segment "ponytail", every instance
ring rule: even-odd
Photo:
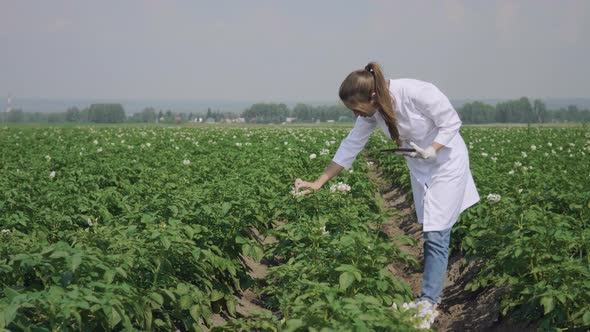
[[[394,101],[390,93],[387,83],[380,67],[376,62],[371,62],[365,66],[365,70],[372,74],[374,78],[374,94],[373,99],[378,106],[378,110],[385,121],[387,125],[391,138],[397,142],[401,147],[401,143],[399,137],[399,132],[397,126],[397,122],[396,115],[394,111]]]

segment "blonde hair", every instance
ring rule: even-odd
[[[346,107],[352,110],[368,116],[368,111],[377,107],[380,113],[387,125],[391,138],[400,145],[396,116],[394,110],[394,102],[393,97],[389,92],[389,88],[379,65],[375,62],[370,62],[364,69],[356,70],[350,73],[341,84],[339,91],[339,96]]]

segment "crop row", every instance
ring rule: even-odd
[[[339,179],[352,186],[349,192],[325,190],[312,197],[294,197],[291,192],[294,177],[314,177],[324,169],[347,130],[337,129],[312,130],[256,129],[184,129],[148,128],[71,128],[29,129],[5,128],[1,129],[0,228],[0,329],[79,330],[198,330],[210,324],[214,312],[236,317],[237,297],[243,289],[258,287],[273,315],[235,321],[226,327],[284,329],[329,328],[334,330],[410,328],[408,313],[392,312],[389,305],[407,300],[411,296],[408,286],[392,277],[385,269],[392,261],[413,262],[377,229],[385,217],[373,198],[374,188],[367,178],[362,158]],[[243,262],[243,256],[264,259],[273,265],[263,285],[254,285]],[[280,241],[269,247],[263,247],[256,239],[255,230],[263,234],[274,234]]]
[[[486,287],[506,285],[511,290],[502,300],[503,313],[536,323],[540,329],[563,328],[577,328],[590,325],[590,189],[590,131],[586,128],[537,128],[487,129],[465,128],[461,131],[469,150],[471,167],[475,182],[482,199],[480,203],[464,212],[452,231],[453,247],[462,251],[470,261],[478,262],[481,267],[479,274],[467,287],[473,291]],[[401,158],[375,153],[387,143],[375,137],[369,145],[374,156],[379,159],[380,167],[400,186],[410,189],[408,170]]]

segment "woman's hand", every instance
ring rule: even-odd
[[[316,182],[308,182],[298,178],[295,182],[295,194],[300,195],[306,195],[314,192],[320,189],[322,185]],[[300,192],[299,190],[303,188],[310,188]]]
[[[429,146],[426,148],[422,148],[410,141],[410,145],[416,150],[416,156],[414,157],[427,160],[436,158],[436,151],[434,147],[433,146]]]

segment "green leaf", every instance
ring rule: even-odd
[[[48,257],[53,258],[60,258],[69,256],[69,253],[65,251],[55,251]]]
[[[6,307],[5,307],[3,315],[4,317],[4,322],[5,326],[7,326],[13,321],[16,316],[18,310],[18,306],[14,304],[11,304]]]
[[[101,302],[96,296],[92,295],[88,295],[84,297],[84,299],[90,302],[97,303],[101,303]]]
[[[11,301],[17,296],[20,295],[17,291],[12,289],[13,288],[5,287],[4,290],[4,292],[10,302]]]
[[[168,289],[161,289],[161,291],[167,295],[170,299],[171,301],[175,301],[176,299],[176,297],[174,293]]]
[[[82,261],[82,256],[79,254],[75,254],[72,258],[72,272],[75,272],[76,270],[80,265]]]
[[[163,236],[160,238],[162,245],[163,245],[165,249],[169,249],[169,248],[171,245],[171,243],[167,236]]]
[[[546,296],[541,299],[541,304],[543,305],[544,309],[544,313],[545,315],[552,311],[554,308],[554,302],[553,297]]]
[[[583,316],[583,324],[585,325],[590,324],[590,311],[586,311]]]
[[[339,278],[339,285],[341,290],[346,290],[353,282],[355,278],[354,274],[350,272],[347,271],[342,273]]]
[[[151,223],[155,221],[156,219],[156,217],[150,214],[143,214],[141,218],[141,222],[144,223]]]
[[[235,242],[238,244],[244,244],[250,242],[245,238],[239,235],[235,237]]]
[[[199,321],[200,315],[200,311],[199,306],[197,303],[190,308],[190,314],[192,318],[196,321]]]
[[[29,258],[31,256],[28,254],[19,254],[11,256],[11,260],[16,261],[24,260]]]
[[[229,313],[232,317],[236,317],[236,303],[232,300],[228,300],[226,303],[227,308]]]
[[[177,293],[182,294],[180,295],[185,294],[189,292],[189,287],[184,283],[179,283],[177,286]]]
[[[103,276],[104,280],[108,283],[112,283],[116,274],[116,271],[111,269],[106,271],[105,272]]]
[[[260,262],[261,260],[264,256],[264,252],[261,246],[254,246],[253,248],[252,257],[256,262]]]
[[[303,326],[304,326],[304,324],[303,320],[299,319],[290,319],[285,322],[286,327],[285,332],[290,332],[295,331],[299,328]]]
[[[226,202],[222,204],[222,216],[223,216],[227,215],[232,206],[232,204],[228,202]]]
[[[175,206],[169,206],[168,209],[172,212],[172,216],[177,216],[178,214],[178,208]]]
[[[360,272],[357,270],[356,269],[353,273],[354,276],[357,281],[361,281],[362,280],[362,276]]]
[[[192,298],[188,295],[182,295],[179,302],[181,309],[188,309],[191,305],[193,302]]]
[[[112,310],[112,314],[110,319],[111,327],[113,327],[113,328],[121,322],[121,317],[117,310],[113,309]]]
[[[152,299],[161,306],[162,306],[164,302],[164,298],[160,294],[156,293],[151,293],[150,296],[151,300]]]
[[[119,275],[124,276],[122,277],[127,278],[127,274],[125,270],[124,269],[120,267],[116,267],[115,269]]]
[[[211,291],[210,300],[212,302],[214,302],[219,300],[223,298],[224,297],[224,293],[216,289],[214,289]]]

